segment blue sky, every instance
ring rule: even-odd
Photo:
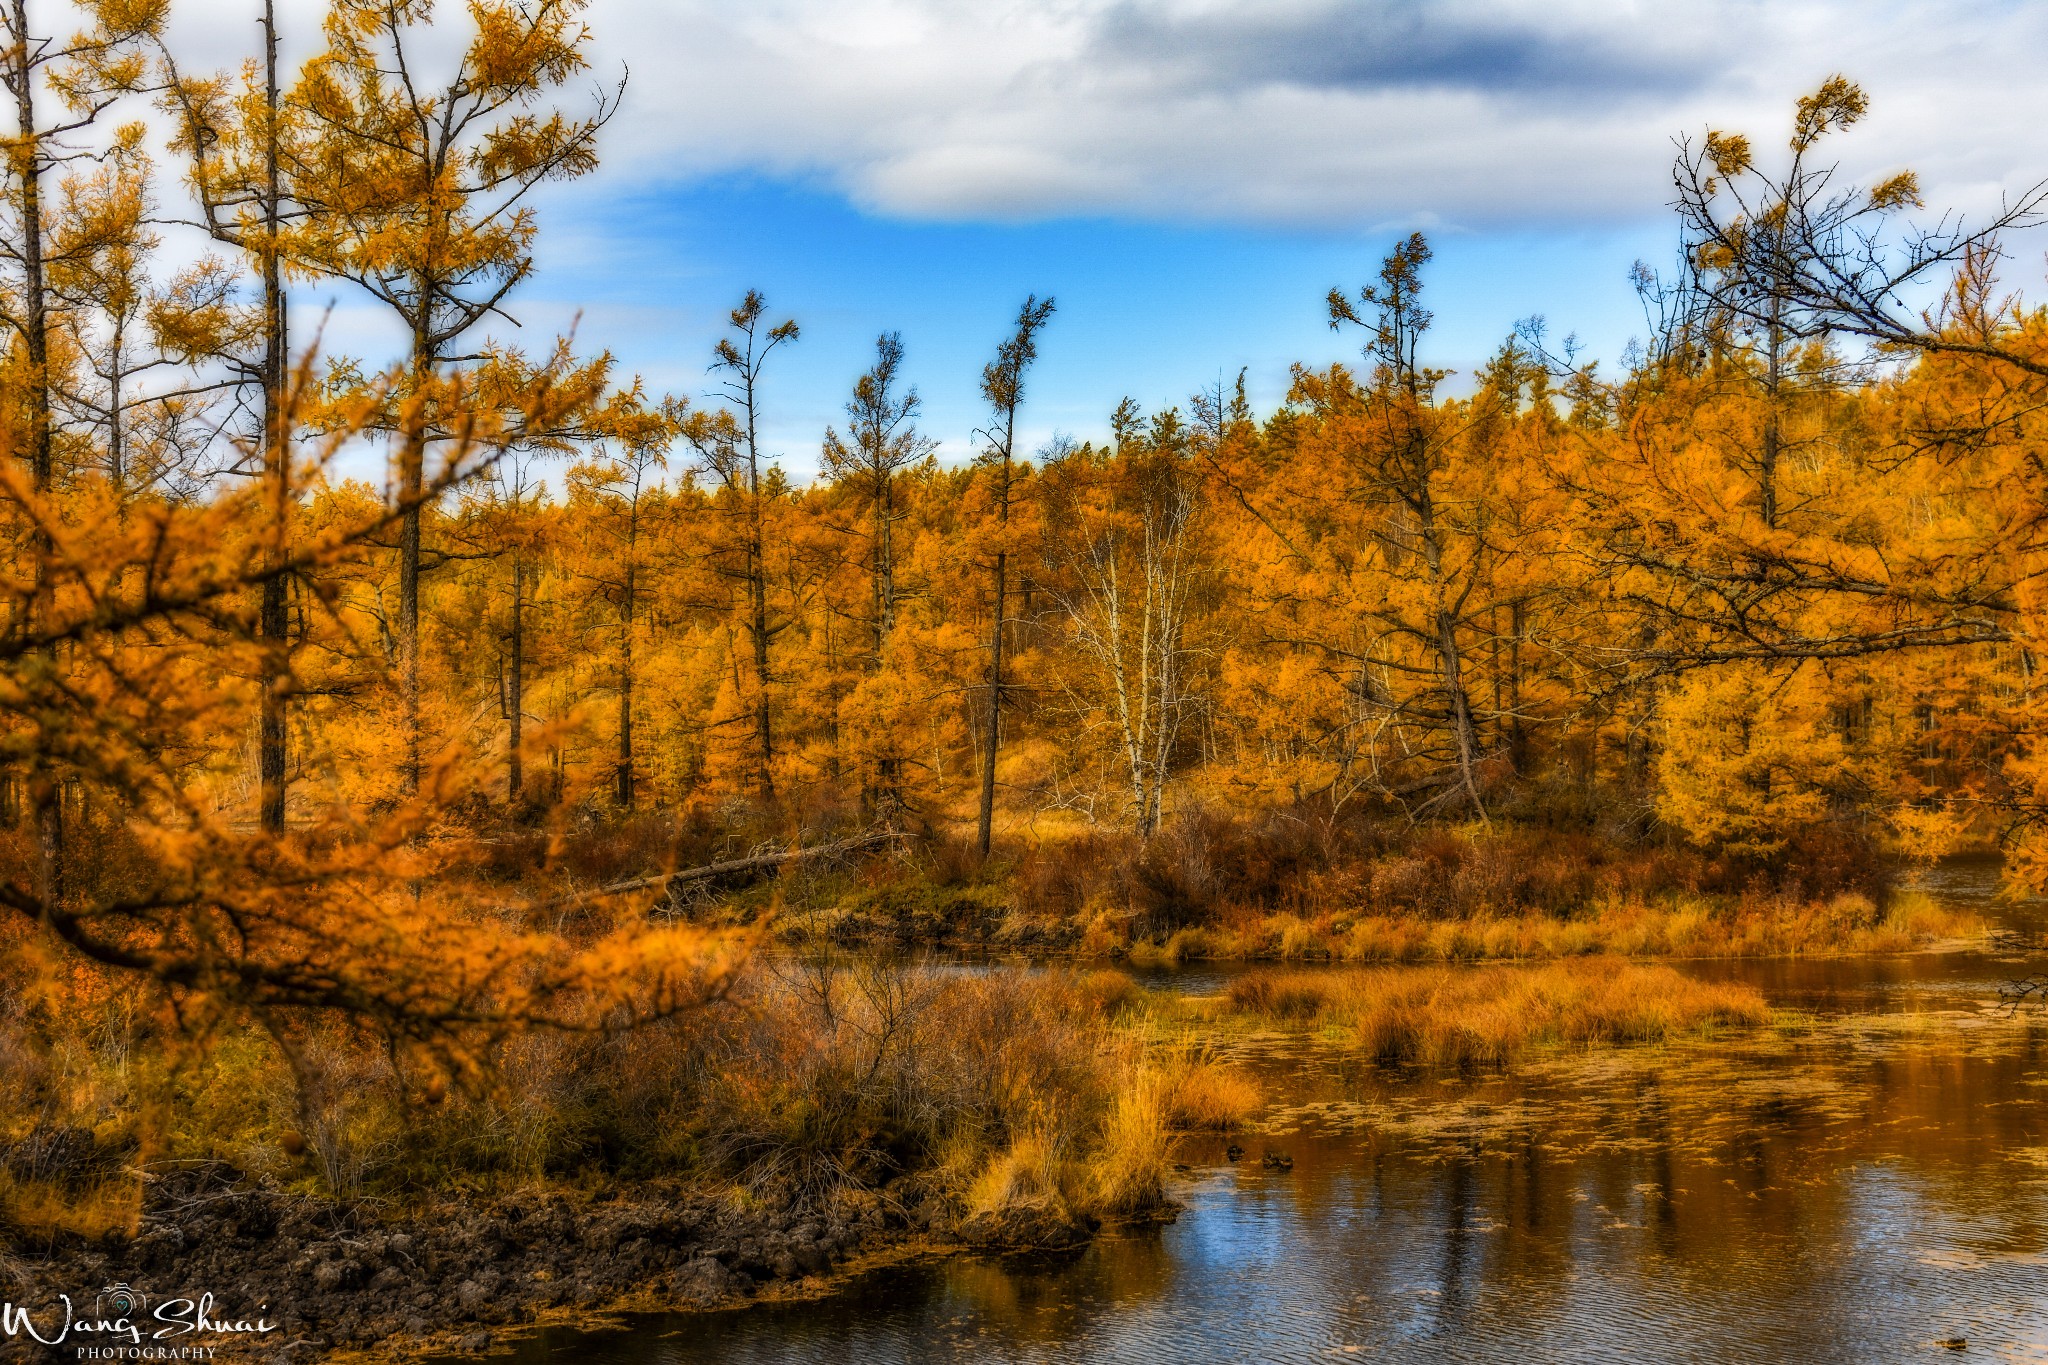
[[[977,376],[1027,293],[1053,294],[1059,306],[1028,388],[1025,440],[1034,447],[1056,430],[1079,436],[1099,435],[1114,404],[1127,394],[1149,409],[1182,402],[1190,392],[1245,369],[1252,397],[1264,409],[1283,398],[1290,364],[1354,357],[1359,338],[1327,329],[1323,296],[1332,285],[1354,288],[1369,277],[1393,239],[1391,233],[1066,219],[1035,223],[934,222],[866,212],[829,190],[732,175],[605,201],[553,205],[538,276],[521,309],[528,326],[566,325],[580,308],[579,337],[611,347],[655,387],[698,396],[709,385],[704,369],[725,312],[750,285],[767,294],[776,318],[795,316],[805,331],[799,345],[776,355],[768,389],[772,439],[793,470],[808,468],[881,329],[900,330],[941,456],[964,457],[984,416]],[[1634,257],[1669,255],[1672,226],[1659,214],[1637,224],[1583,231],[1439,233],[1428,288],[1438,360],[1464,369],[1484,359],[1521,317],[1544,313],[1559,336],[1574,329],[1599,353],[1614,355],[1642,320],[1625,272]]]
[[[1156,408],[1244,367],[1261,407],[1280,399],[1291,362],[1323,363],[1356,349],[1323,324],[1324,291],[1365,281],[1395,237],[1421,227],[1438,250],[1428,277],[1436,363],[1470,371],[1519,318],[1538,313],[1612,363],[1642,320],[1626,274],[1637,257],[1661,266],[1676,246],[1667,204],[1674,137],[1720,128],[1749,132],[1763,151],[1782,144],[1794,100],[1839,71],[1870,91],[1871,116],[1835,143],[1845,177],[1859,181],[1914,167],[1933,206],[1980,213],[2048,171],[2048,127],[2033,98],[2048,51],[2048,6],[2017,0],[968,0],[590,0],[592,86],[631,76],[594,176],[542,194],[539,275],[513,300],[530,346],[577,319],[584,347],[606,346],[656,388],[697,395],[724,311],[752,286],[806,330],[771,375],[771,437],[795,471],[807,471],[879,329],[900,329],[943,456],[964,458],[981,415],[975,378],[1026,292],[1059,299],[1029,396],[1027,435],[1096,435],[1121,396]],[[226,64],[247,51],[254,0],[189,0],[174,10],[194,44]],[[331,337],[372,360],[392,341],[345,291],[310,289],[299,295],[308,312],[335,303]],[[283,0],[288,50],[315,42],[323,0]],[[2009,284],[2037,284],[2041,247],[2020,243]],[[462,8],[441,0],[435,41],[455,46]]]

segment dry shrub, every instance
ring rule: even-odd
[[[751,1184],[813,1194],[847,1183],[873,1185],[935,1166],[963,1148],[992,1153],[1045,1126],[1044,1107],[1057,1106],[1061,1141],[1080,1144],[1132,1070],[1132,1057],[1110,1045],[1100,1007],[1063,979],[1015,972],[975,974],[856,961],[788,963],[762,971],[731,1003],[702,1019],[675,1108],[701,1125],[705,1155],[715,1166]]]
[[[1096,1013],[1105,1017],[1116,1017],[1134,1008],[1143,998],[1142,990],[1131,976],[1115,969],[1104,968],[1087,971],[1074,978],[1073,990]]]
[[[350,1200],[366,1193],[385,1167],[396,1161],[404,1144],[397,1093],[398,1077],[387,1056],[372,1040],[344,1027],[329,1025],[313,1029],[292,1040],[299,1130],[309,1146],[328,1192]]]
[[[937,834],[923,842],[921,853],[926,875],[934,886],[950,888],[972,884],[981,878],[987,870],[989,861],[982,857],[977,840],[951,834]]]
[[[1121,902],[1130,862],[1140,842],[1128,835],[1095,831],[1049,839],[1032,845],[1019,861],[1015,875],[1018,907],[1024,913],[1042,918],[1071,919],[1080,916],[1098,895]]]
[[[1241,1011],[1279,1018],[1302,1018],[1266,1006],[1316,997],[1320,1002],[1313,1014],[1327,1024],[1350,1030],[1362,1051],[1382,1062],[1455,1067],[1504,1066],[1530,1046],[1554,1043],[1583,1044],[1657,1041],[1718,1026],[1754,1026],[1768,1021],[1769,1011],[1760,993],[1746,985],[1703,982],[1665,966],[1597,958],[1522,968],[1395,968],[1337,972],[1259,974],[1264,980],[1232,992],[1232,1004]]]

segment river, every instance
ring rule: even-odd
[[[786,1362],[1339,1360],[1424,1362],[2048,1360],[2048,1017],[2010,1017],[1996,1008],[2001,983],[2044,968],[2044,906],[1994,903],[1995,868],[1958,863],[1928,876],[1935,895],[1978,904],[2011,932],[2001,949],[1877,958],[1682,963],[1699,975],[1749,980],[1798,1017],[1792,1025],[1710,1042],[1548,1055],[1506,1077],[1393,1076],[1332,1051],[1269,1037],[1240,1053],[1282,1102],[1234,1161],[1223,1138],[1187,1143],[1174,1224],[1108,1232],[1069,1258],[951,1258],[869,1273],[822,1300],[709,1314],[632,1316],[603,1331],[547,1330],[514,1346],[521,1365]],[[1210,993],[1230,969],[1195,967],[1151,983]]]

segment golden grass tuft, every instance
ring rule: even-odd
[[[1091,1205],[1096,1212],[1113,1216],[1129,1216],[1150,1213],[1166,1205],[1165,1180],[1169,1150],[1160,1078],[1155,1074],[1146,1074],[1120,1094],[1111,1107],[1090,1166]]]
[[[1068,1206],[1060,1144],[1056,1134],[1044,1127],[1035,1127],[1020,1134],[1006,1149],[992,1156],[964,1192],[963,1202],[969,1216],[1027,1211],[1066,1216]]]
[[[0,1254],[4,1254],[8,1232],[25,1241],[44,1241],[63,1234],[96,1241],[111,1231],[133,1236],[140,1216],[140,1186],[134,1179],[116,1178],[95,1182],[83,1189],[54,1182],[23,1180],[0,1171]]]
[[[1094,1012],[1106,1018],[1114,1018],[1134,1008],[1142,1000],[1142,989],[1128,973],[1109,968],[1081,972],[1074,978],[1073,987],[1076,995]]]
[[[1594,958],[1515,968],[1392,968],[1358,971],[1253,973],[1233,984],[1229,1000],[1236,1011],[1269,1018],[1313,1021],[1350,1034],[1362,1050],[1379,1061],[1446,1067],[1506,1066],[1529,1047],[1540,1045],[1654,1042],[1724,1026],[1747,1027],[1767,1023],[1771,1014],[1761,995],[1748,985],[1702,982],[1667,966],[1636,963],[1616,958]]]
[[[1160,1081],[1162,1090],[1162,1115],[1165,1126],[1174,1131],[1233,1131],[1244,1126],[1261,1108],[1265,1099],[1256,1081],[1239,1070],[1200,1056],[1169,1061],[1163,1069]]]
[[[1710,898],[1680,894],[1653,904],[1632,900],[1609,900],[1569,919],[1535,912],[1433,919],[1401,914],[1325,912],[1308,918],[1287,912],[1244,918],[1220,927],[1181,929],[1164,941],[1140,940],[1128,944],[1128,959],[1137,966],[1168,966],[1195,959],[1418,964],[1567,959],[1598,954],[1675,957],[1748,957],[1913,951],[1937,940],[1980,937],[1989,925],[1973,912],[1939,906],[1923,893],[1898,894],[1882,914],[1866,896],[1847,892],[1826,901]]]

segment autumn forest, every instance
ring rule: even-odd
[[[1172,1205],[1172,1144],[1259,1130],[1263,1080],[1208,1033],[1302,1019],[1389,1065],[1503,1068],[1531,1048],[1649,1041],[1759,1025],[1774,1006],[1742,981],[1687,977],[1657,959],[1912,951],[1986,930],[1912,887],[1939,860],[1998,853],[2007,896],[2048,884],[2048,707],[2032,652],[2048,622],[2048,315],[2025,296],[2043,191],[1970,219],[1929,208],[1912,173],[1848,184],[1830,151],[1869,100],[1840,76],[1797,101],[1787,130],[1675,130],[1671,264],[1635,267],[1646,339],[1598,359],[1532,318],[1471,373],[1439,367],[1428,237],[1408,234],[1304,310],[1356,344],[1351,362],[1295,369],[1283,404],[1261,411],[1229,376],[1162,407],[1124,400],[1092,438],[1027,443],[1035,363],[1061,345],[1062,301],[1042,291],[988,320],[975,449],[942,448],[927,434],[916,380],[948,361],[887,330],[811,451],[771,446],[781,364],[804,342],[804,300],[746,292],[702,345],[702,391],[655,393],[587,332],[540,343],[511,329],[546,223],[534,193],[592,172],[631,89],[598,84],[581,0],[329,0],[316,57],[285,66],[270,12],[242,70],[193,70],[167,36],[167,0],[8,1],[1,58],[11,108],[0,284],[0,1086],[0,1266],[73,1267],[76,1286],[205,1268],[222,1294],[289,1273],[224,1235],[174,1256],[151,1227],[205,1196],[320,1244],[306,1200],[340,1201],[357,1245],[393,1246],[395,1209],[456,1197],[469,1248],[438,1251],[435,1306],[378,1303],[396,1252],[308,1252],[298,1329],[330,1346],[433,1340],[456,1298],[472,1328],[621,1302],[723,1304],[911,1237],[1042,1249]],[[407,342],[393,355],[337,354],[304,296],[367,299]],[[1177,996],[1142,974],[1200,961],[1267,962],[1218,996]],[[1061,964],[1048,973],[944,972],[931,964],[998,950]],[[560,1214],[555,1232],[506,1232],[500,1200],[523,1188]],[[571,1273],[565,1246],[641,1248]],[[593,1186],[631,1182],[640,1203],[584,1206]]]

